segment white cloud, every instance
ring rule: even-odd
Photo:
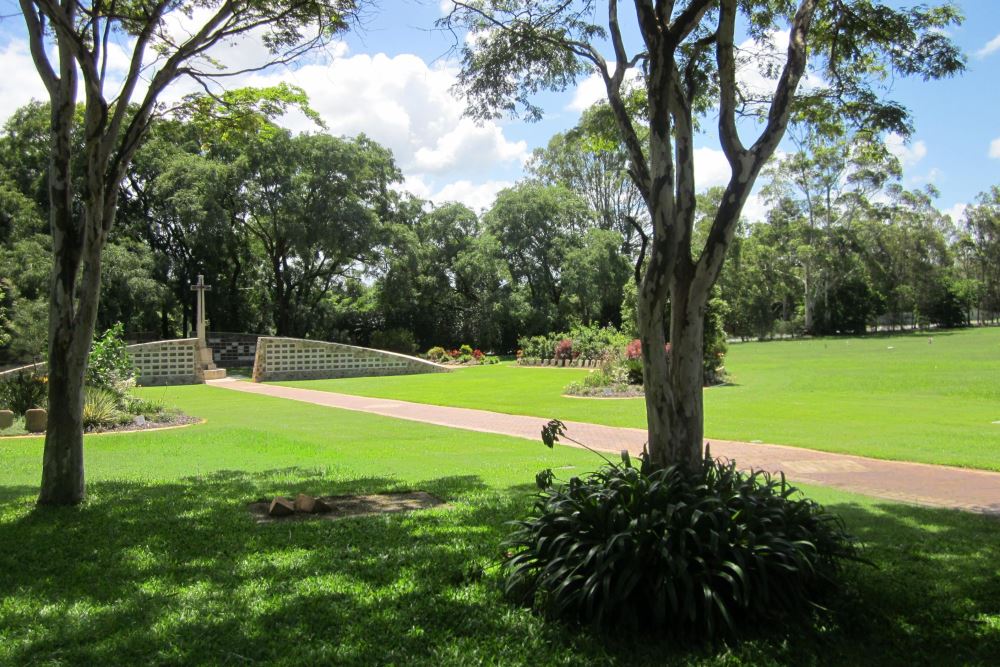
[[[33,100],[48,101],[48,94],[36,70],[25,40],[11,39],[0,52],[0,71],[6,73],[0,79],[0,118],[6,119],[18,108]]]
[[[1000,159],[1000,136],[990,142],[989,151],[989,158]]]
[[[995,52],[1000,51],[1000,33],[980,48],[976,53],[976,57],[983,58],[992,54]]]
[[[573,98],[565,109],[580,113],[596,103],[607,99],[607,90],[602,76],[598,73],[594,72],[577,85]],[[633,85],[640,80],[641,73],[635,68],[630,68],[625,75],[625,87]],[[609,67],[617,67],[616,63],[609,63]]]
[[[760,44],[749,38],[737,46],[737,80],[742,90],[755,99],[769,99],[774,93],[778,79],[786,61],[789,39],[789,30],[775,30],[768,34],[767,38]],[[814,89],[823,85],[823,79],[817,72],[807,70],[799,84],[801,90]]]
[[[891,133],[886,136],[885,142],[887,150],[899,160],[903,167],[912,167],[918,163],[926,156],[927,152],[926,144],[922,140],[908,144],[904,137],[895,133]]]
[[[697,189],[701,191],[711,187],[728,184],[731,177],[731,168],[723,151],[709,148],[696,148],[694,152],[695,166],[695,182]]]
[[[498,192],[513,185],[511,181],[493,180],[477,183],[462,179],[448,184],[428,198],[437,204],[441,204],[451,201],[457,201],[463,203],[476,212],[481,212],[491,207]]]
[[[762,197],[757,193],[752,193],[747,199],[742,211],[741,218],[752,223],[765,222],[769,208]]]
[[[942,213],[949,215],[953,223],[959,223],[963,218],[965,211],[967,208],[967,204],[963,203],[956,203],[948,208],[943,210]]]

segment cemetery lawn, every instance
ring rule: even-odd
[[[705,389],[706,437],[775,443],[879,458],[1000,470],[1000,422],[1000,388],[1000,327],[970,330],[858,338],[836,338],[731,344],[726,364],[731,384]],[[566,384],[584,376],[588,370],[520,367],[508,365],[465,368],[446,374],[281,383],[312,389],[611,425],[646,428],[643,398],[615,400],[568,398],[561,394]]]
[[[991,664],[1000,651],[1000,521],[968,513],[903,506],[819,488],[807,490],[843,517],[877,567],[848,566],[846,592],[812,630],[790,624],[750,637],[736,646],[679,648],[621,636],[603,641],[592,632],[546,622],[501,600],[494,568],[509,521],[524,516],[531,504],[535,471],[550,466],[563,478],[595,468],[599,461],[586,451],[396,420],[202,386],[142,390],[208,422],[178,430],[103,436],[86,440],[89,501],[78,508],[34,509],[43,443],[39,440],[0,440],[0,664],[270,664],[543,665]],[[257,525],[245,510],[247,503],[277,494],[372,493],[424,489],[447,501],[448,506],[414,514]]]

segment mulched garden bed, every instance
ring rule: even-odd
[[[287,516],[269,516],[270,501],[263,499],[248,505],[249,512],[258,523],[265,523],[314,519],[335,520],[351,517],[423,510],[444,505],[446,502],[424,491],[363,495],[325,496],[316,498],[329,507],[329,511],[313,513],[296,512]]]

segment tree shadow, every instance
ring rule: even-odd
[[[88,502],[76,508],[25,508],[8,521],[0,520],[0,626],[8,642],[0,650],[0,663],[124,664],[144,662],[190,664],[277,662],[296,664],[373,664],[460,661],[464,648],[510,636],[521,625],[537,625],[535,642],[559,641],[559,631],[545,628],[526,612],[497,614],[499,590],[483,571],[496,561],[508,522],[525,514],[531,498],[521,491],[495,489],[473,475],[443,477],[412,485],[384,476],[332,480],[321,471],[293,468],[254,473],[229,470],[167,483],[108,481],[90,483]],[[323,521],[256,523],[246,509],[250,502],[273,495],[378,493],[420,489],[449,503],[433,510]],[[35,489],[4,488],[5,497],[28,501]],[[590,642],[592,652],[602,652],[599,642]]]
[[[390,477],[331,478],[323,469],[288,468],[256,473],[228,470],[166,483],[107,481],[90,483],[91,500],[78,508],[26,508],[35,488],[2,487],[9,511],[0,517],[0,663],[124,664],[128,663],[217,664],[267,663],[298,664],[765,664],[984,664],[1000,653],[1000,521],[956,512],[895,505],[864,506],[845,504],[830,506],[864,542],[878,569],[853,564],[846,572],[847,591],[815,626],[789,625],[730,646],[682,648],[648,640],[607,636],[546,621],[502,601],[495,567],[511,521],[525,516],[533,501],[531,483],[500,490],[474,475],[447,476],[406,485]],[[256,523],[247,510],[248,503],[275,495],[376,493],[422,489],[443,499],[448,505],[426,511],[321,521]]]

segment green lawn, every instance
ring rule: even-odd
[[[1000,522],[982,516],[896,505],[822,489],[808,491],[844,516],[850,529],[863,538],[876,568],[850,566],[846,593],[812,630],[792,625],[750,638],[734,647],[680,649],[626,639],[600,639],[592,631],[551,624],[501,601],[492,569],[508,520],[522,516],[530,505],[534,474],[541,467],[561,468],[562,477],[596,466],[597,459],[585,451],[418,424],[200,386],[144,390],[209,422],[173,431],[89,437],[85,443],[90,499],[80,508],[35,510],[32,504],[39,476],[42,441],[0,439],[0,665],[171,664],[630,665],[993,664],[1000,653]],[[375,492],[422,488],[447,499],[449,506],[422,513],[257,526],[244,510],[247,502],[273,494]]]
[[[1000,470],[1000,423],[1000,385],[1000,328],[934,333],[932,343],[928,335],[829,339],[733,344],[726,361],[732,384],[705,390],[706,434],[715,438],[776,443],[882,458]],[[450,374],[294,382],[284,384],[338,392],[622,426],[644,427],[645,413],[643,399],[615,400],[567,398],[561,395],[566,384],[587,374],[587,370],[532,368],[505,365],[462,369]]]

